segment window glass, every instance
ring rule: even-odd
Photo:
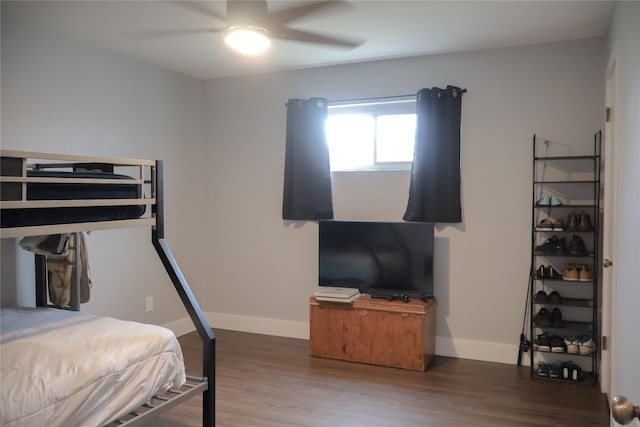
[[[377,117],[376,134],[376,162],[411,162],[413,159],[415,136],[416,118],[416,114],[402,114],[400,115],[382,115]]]
[[[374,117],[367,115],[343,114],[341,115],[329,116],[326,127],[327,135],[327,139],[329,144],[331,168],[335,170],[343,170],[353,168],[361,168],[373,164],[374,156],[374,142],[375,122]]]
[[[416,117],[415,112],[415,97],[408,98],[395,98],[354,103],[330,103],[326,128],[327,140],[329,145],[331,166],[331,171],[352,170],[360,170],[411,169],[415,136]]]

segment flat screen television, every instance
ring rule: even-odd
[[[420,296],[433,297],[433,270],[434,236],[433,224],[427,223],[399,222],[367,222],[327,220],[319,222],[319,286],[329,286],[358,288],[360,292],[370,294],[375,297],[388,297],[394,295]]]

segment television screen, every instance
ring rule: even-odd
[[[357,288],[363,293],[368,293],[374,296],[388,296],[395,293],[412,296],[433,296],[433,261],[434,241],[433,224],[427,223],[329,221],[319,221],[319,285]]]

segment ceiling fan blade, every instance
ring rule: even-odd
[[[274,38],[286,40],[310,43],[332,45],[347,48],[354,48],[362,45],[365,41],[351,39],[334,37],[292,29],[287,27],[282,26],[279,31],[272,31],[271,33]]]
[[[268,8],[266,0],[227,0],[227,22],[229,26],[248,26],[246,25],[263,27],[268,16]]]
[[[284,24],[291,22],[307,15],[320,12],[326,12],[332,9],[344,7],[352,7],[349,3],[339,0],[329,0],[325,1],[306,2],[305,4],[277,11],[269,12],[269,20],[275,23]]]
[[[225,29],[208,28],[206,29],[177,29],[155,30],[150,30],[128,31],[124,33],[129,37],[136,40],[147,40],[180,36],[184,36],[197,34],[214,33],[225,31]]]
[[[226,17],[215,12],[204,4],[210,2],[186,1],[175,0],[171,0],[167,2],[167,3],[181,7],[195,12],[199,14],[205,15],[216,19],[220,21],[226,21]]]

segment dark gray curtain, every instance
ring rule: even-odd
[[[283,206],[283,220],[308,220],[333,219],[331,180],[328,145],[326,139],[325,124],[327,117],[327,101],[323,98],[312,98],[308,100],[290,99],[287,104],[287,122],[284,185]]]
[[[461,106],[462,95],[466,90],[448,85],[446,89],[434,88],[420,90],[417,95],[416,113],[417,115],[416,136],[408,203],[403,219],[407,221],[425,222],[456,223],[461,222],[460,161],[460,140]]]

